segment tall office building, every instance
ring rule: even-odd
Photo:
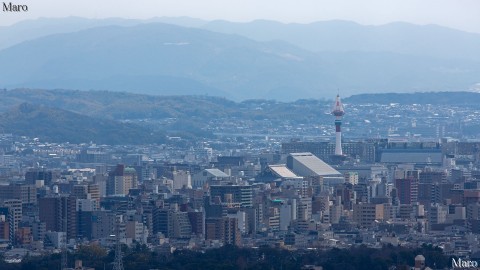
[[[5,214],[0,211],[0,241],[10,241],[10,229],[9,214]]]
[[[252,186],[248,185],[211,185],[210,190],[211,198],[218,197],[224,200],[226,194],[231,194],[232,199],[234,203],[240,203],[241,207],[253,207],[253,193]]]
[[[237,245],[237,246],[241,244],[241,233],[238,227],[238,219],[230,217],[224,217],[220,218],[212,218],[206,219],[205,223],[206,239],[209,240],[219,240],[223,242],[223,244]]]
[[[67,232],[67,238],[69,239],[76,238],[77,230],[77,225],[76,198],[69,196],[55,196],[53,197],[45,197],[39,199],[39,215],[40,221],[45,222],[47,231]]]
[[[36,204],[37,202],[36,189],[35,185],[25,184],[11,184],[9,185],[0,185],[0,199],[16,199],[20,200],[24,204]]]
[[[173,187],[175,190],[185,188],[192,188],[192,184],[190,172],[188,171],[183,171],[179,170],[179,171],[176,170],[172,172],[173,180]]]
[[[7,207],[8,207],[13,219],[12,227],[14,234],[16,230],[17,230],[22,219],[22,204],[21,200],[15,199],[10,199],[6,200],[0,201],[0,206]]]
[[[132,188],[136,188],[137,184],[137,174],[134,168],[125,168],[125,166],[119,163],[114,170],[110,172],[108,177],[107,184],[107,195],[127,195]]]
[[[25,179],[26,183],[30,184],[35,185],[37,180],[43,180],[45,185],[49,185],[51,184],[54,177],[53,172],[48,170],[42,169],[31,169],[25,173]]]
[[[412,204],[417,202],[418,198],[418,179],[413,177],[407,177],[409,178],[399,179],[395,179],[395,186],[397,191],[397,195],[399,200],[401,204]]]
[[[382,204],[378,204],[363,203],[359,204],[355,204],[353,207],[353,220],[356,222],[361,226],[367,227],[375,225],[374,224],[375,220],[384,220],[384,205]]]

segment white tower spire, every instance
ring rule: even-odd
[[[336,138],[335,153],[336,154],[334,155],[339,156],[343,155],[341,143],[341,130],[342,116],[345,114],[343,105],[341,102],[339,94],[337,94],[336,100],[331,114],[335,116]]]

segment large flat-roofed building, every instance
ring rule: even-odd
[[[443,153],[440,144],[436,142],[400,142],[394,141],[389,138],[389,142],[385,147],[378,149],[379,162],[386,164],[400,164],[407,163],[414,164],[417,166],[423,166],[427,165],[434,166],[441,166],[443,163]]]
[[[410,163],[418,165],[442,165],[443,161],[443,156],[440,149],[424,149],[384,149],[381,154],[381,163],[392,164]]]
[[[275,165],[268,165],[268,168],[271,173],[276,176],[283,179],[288,179],[303,178],[298,176],[289,169],[287,168],[285,164],[279,164]]]
[[[330,162],[332,157],[335,153],[335,143],[329,142],[289,142],[285,143],[282,143],[282,153],[286,154],[304,152],[309,152],[313,154],[319,158],[328,162]],[[345,142],[341,144],[342,146],[342,151],[344,155],[349,156],[355,158],[359,158],[361,162],[368,163],[374,163],[376,158],[376,148],[375,143],[371,142]]]
[[[338,177],[343,177],[343,175],[325,162],[309,152],[302,153],[291,153],[287,158],[287,167],[298,176],[309,177],[309,176]]]
[[[210,169],[206,169],[192,176],[192,183],[194,188],[200,188],[204,186],[206,184],[219,184],[223,182],[228,181],[229,178],[230,180],[230,176],[224,172],[216,168],[212,168]]]
[[[339,184],[346,182],[342,174],[319,158],[309,152],[304,153],[291,153],[287,158],[287,168],[297,175],[311,180],[318,181],[322,183],[321,185],[333,186]]]

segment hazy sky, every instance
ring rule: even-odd
[[[9,25],[22,20],[43,17],[57,17],[76,16],[94,18],[121,17],[135,19],[145,19],[153,17],[170,16],[186,16],[210,20],[219,19],[234,21],[249,21],[257,19],[266,19],[287,22],[305,23],[322,20],[342,19],[355,21],[364,24],[383,24],[395,21],[404,21],[419,24],[437,24],[473,32],[480,32],[480,0],[128,0],[127,0],[12,0],[12,4],[27,4],[30,11],[22,13],[14,13],[0,12],[0,25]]]

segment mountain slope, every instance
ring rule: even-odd
[[[164,140],[164,136],[160,134],[155,134],[144,128],[130,124],[124,124],[116,121],[94,118],[55,108],[49,108],[44,106],[23,103],[0,115],[0,127],[3,132],[12,133],[25,136],[37,137],[45,141],[54,142],[60,142],[83,143],[92,141],[99,144],[136,144],[159,143]]]

